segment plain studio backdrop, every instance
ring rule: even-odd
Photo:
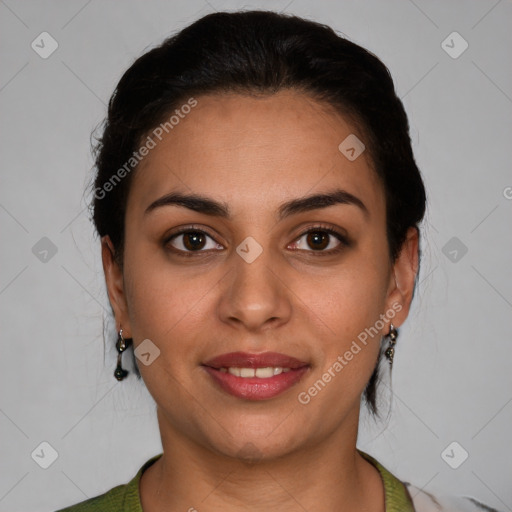
[[[111,336],[104,354],[102,319],[109,311],[100,258],[100,243],[89,220],[84,190],[91,177],[90,133],[105,116],[107,102],[122,73],[142,52],[205,14],[218,10],[257,9],[282,10],[331,25],[334,29],[373,52],[389,67],[410,119],[413,148],[426,185],[429,202],[423,232],[421,273],[410,317],[399,333],[391,395],[385,382],[380,388],[384,416],[390,403],[390,417],[376,424],[363,413],[358,446],[378,459],[397,476],[429,491],[471,495],[501,510],[512,510],[512,388],[511,363],[512,297],[511,176],[512,74],[510,63],[512,4],[508,1],[426,1],[284,0],[251,2],[212,0],[125,2],[87,0],[31,2],[0,1],[0,87],[2,168],[0,196],[1,250],[0,297],[1,314],[0,511],[48,512],[99,494],[132,478],[145,460],[162,451],[153,401],[143,384],[133,376],[120,383],[113,378],[116,354]],[[115,333],[112,322],[105,327],[109,337]],[[122,357],[128,370],[132,354]]]

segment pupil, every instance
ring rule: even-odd
[[[327,237],[328,239],[328,235],[324,233],[320,232],[313,232],[309,234],[308,239],[308,243],[315,249],[321,249],[325,248],[328,244]]]
[[[200,249],[204,244],[204,238],[202,234],[198,233],[189,233],[185,235],[184,240],[184,244],[187,249],[191,250]]]

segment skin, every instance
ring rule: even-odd
[[[124,271],[113,261],[113,247],[108,236],[102,238],[102,256],[109,297],[122,335],[133,338],[135,348],[149,338],[161,352],[151,365],[138,364],[142,377],[155,401],[164,455],[143,474],[140,485],[141,501],[145,512],[169,510],[227,511],[244,509],[292,511],[315,510],[334,511],[347,510],[384,511],[384,489],[378,471],[357,453],[356,445],[361,396],[377,361],[381,337],[389,333],[389,321],[307,405],[298,402],[298,394],[309,389],[350,347],[353,340],[396,304],[402,306],[391,321],[398,328],[408,316],[418,264],[418,232],[412,227],[394,265],[389,258],[385,219],[385,194],[367,151],[350,162],[337,147],[352,132],[364,141],[364,136],[342,116],[298,91],[281,91],[271,96],[209,95],[197,97],[198,105],[146,156],[134,175],[127,202]],[[219,389],[200,364],[215,356],[232,351],[285,353],[311,364],[302,381],[277,397],[257,402],[236,398]],[[366,206],[369,215],[353,204],[337,204],[277,219],[277,209],[283,202],[334,189],[339,187],[358,197]],[[143,214],[150,203],[172,191],[201,194],[227,204],[233,216],[229,221],[172,204]],[[346,232],[353,243],[336,254],[325,254],[342,242],[330,235],[321,255],[305,233],[320,223]],[[184,235],[166,242],[175,228],[192,225],[207,232],[202,252],[186,258],[171,250],[186,250]],[[235,249],[249,235],[264,249],[260,256],[249,265]],[[254,453],[254,463],[247,463],[241,453]]]

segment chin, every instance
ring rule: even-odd
[[[247,421],[238,421],[235,428],[228,428],[226,422],[216,428],[212,424],[210,428],[202,426],[203,436],[202,445],[211,451],[228,458],[236,459],[249,463],[268,461],[284,456],[298,449],[303,442],[307,442],[302,428],[295,431],[290,431],[290,426],[295,425],[291,428],[296,428],[296,424],[288,424],[285,430],[282,418],[272,422],[267,419],[252,420],[246,416]]]
[[[270,462],[286,455],[298,448],[289,440],[285,443],[281,442],[276,443],[275,440],[271,441],[268,439],[251,439],[246,436],[236,445],[232,445],[228,447],[216,447],[217,451],[220,448],[221,453],[227,457],[249,464],[254,464],[264,462]]]

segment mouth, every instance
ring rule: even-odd
[[[283,393],[301,380],[310,367],[308,363],[284,354],[269,352],[258,354],[252,354],[241,352],[235,352],[217,356],[201,365],[212,378],[214,384],[223,391],[238,398],[249,400],[265,400],[273,398]]]

